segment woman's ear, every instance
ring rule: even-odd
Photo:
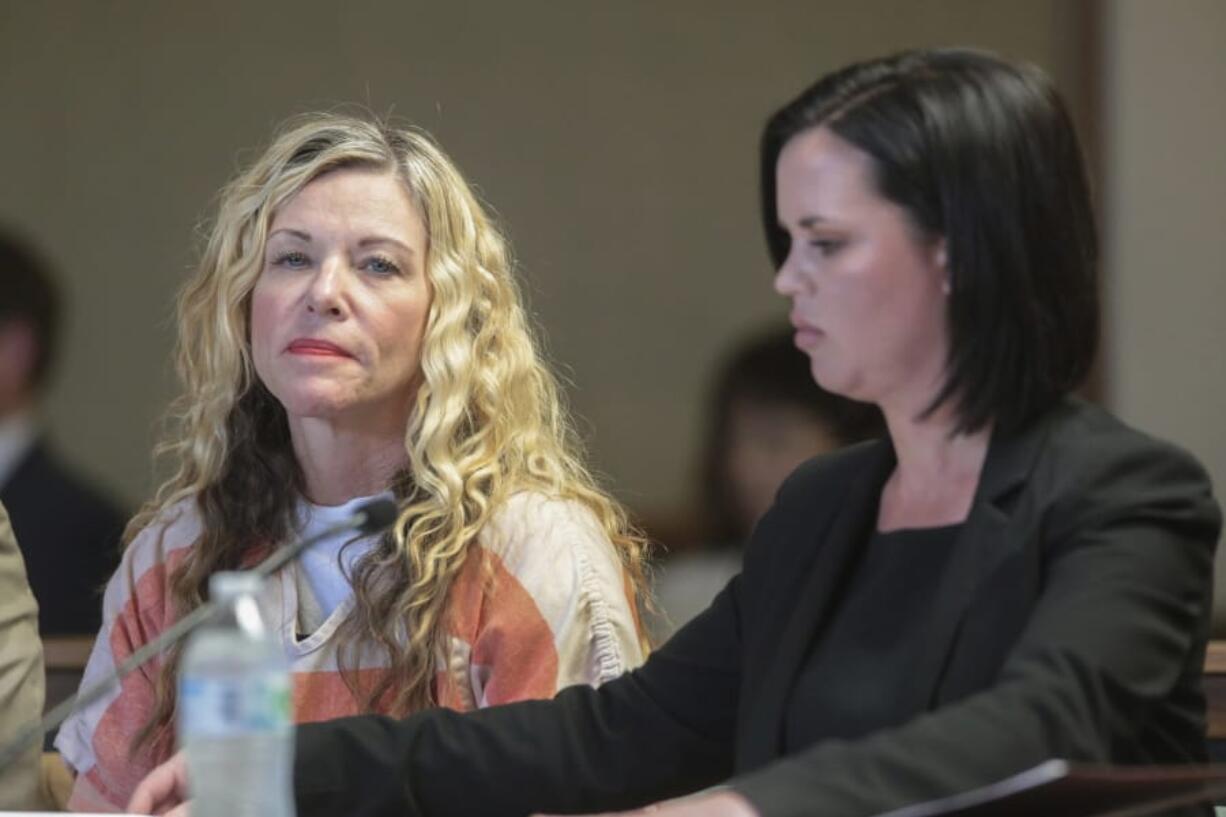
[[[938,273],[941,277],[941,285],[943,293],[947,295],[951,293],[951,282],[950,273],[948,267],[948,260],[946,239],[942,237],[935,242],[932,249],[932,262]]]

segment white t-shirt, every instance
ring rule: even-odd
[[[315,631],[332,613],[352,596],[352,587],[348,578],[356,561],[376,546],[380,535],[356,536],[351,531],[328,536],[302,554],[295,568],[295,579],[298,586],[299,602],[297,626],[300,634],[306,635]],[[365,503],[378,498],[393,498],[390,491],[373,496],[354,498],[340,505],[332,506],[318,505],[302,499],[298,506],[299,538],[304,539],[313,537],[351,517]]]

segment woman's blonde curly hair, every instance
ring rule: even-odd
[[[168,411],[169,432],[156,451],[176,469],[128,526],[126,542],[182,500],[196,502],[205,531],[171,577],[171,602],[177,617],[202,604],[210,574],[250,563],[261,550],[291,537],[304,480],[292,450],[285,412],[255,375],[248,338],[250,296],[263,267],[267,235],[276,209],[322,173],[349,167],[385,169],[402,180],[424,221],[429,239],[425,269],[432,295],[421,352],[421,384],[404,438],[409,465],[392,480],[401,513],[391,531],[353,567],[356,607],[341,638],[349,657],[363,644],[375,644],[387,653],[391,666],[380,682],[360,689],[356,672],[345,672],[348,685],[366,708],[390,701],[394,714],[434,705],[435,656],[443,655],[448,593],[489,515],[514,491],[535,491],[581,503],[595,515],[620,554],[636,601],[645,596],[645,542],[633,529],[624,510],[599,487],[585,466],[555,379],[542,361],[517,288],[505,241],[456,167],[426,134],[377,121],[334,114],[312,114],[292,120],[261,156],[222,190],[218,213],[197,271],[179,294],[177,368],[183,391]],[[162,664],[155,708],[133,747],[170,738],[177,653]]]

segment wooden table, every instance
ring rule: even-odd
[[[1205,672],[1203,682],[1207,705],[1208,735],[1210,739],[1226,739],[1226,641],[1211,641],[1208,646],[1205,663]]]

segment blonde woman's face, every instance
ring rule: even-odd
[[[341,169],[315,179],[280,207],[271,224],[263,269],[252,294],[250,336],[255,369],[264,384],[285,408],[292,422],[312,417],[373,432],[404,433],[420,378],[421,345],[431,294],[424,270],[429,239],[423,222],[403,185],[390,173],[365,169]]]

